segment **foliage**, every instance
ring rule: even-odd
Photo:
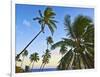
[[[92,18],[90,18],[86,16],[81,15],[77,16],[73,22],[71,22],[71,19],[69,15],[66,15],[65,18],[65,22],[64,22],[66,34],[67,37],[62,39],[63,40],[59,41],[56,43],[52,45],[51,49],[56,49],[54,48],[60,47],[60,53],[63,55],[60,61],[59,62],[58,69],[62,70],[69,69],[79,69],[94,68],[94,25],[91,19]]]

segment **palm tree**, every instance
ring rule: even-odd
[[[67,15],[65,17],[65,22],[64,22],[66,34],[67,37],[63,38],[62,39],[62,40],[52,45],[51,49],[54,49],[58,47],[62,48],[60,50],[61,55],[62,53],[62,57],[60,61],[59,62],[58,69],[62,70],[71,69],[79,69],[94,68],[94,26],[91,18],[90,18],[86,16],[81,15],[77,16],[75,20],[72,23],[70,17],[71,16]]]
[[[54,20],[55,16],[56,15],[52,9],[53,8],[48,7],[44,10],[43,15],[40,9],[39,11],[39,15],[41,16],[34,18],[33,19],[33,20],[37,20],[41,27],[40,31],[37,33],[37,34],[26,46],[16,57],[16,58],[20,58],[19,57],[24,51],[25,50],[26,50],[29,45],[40,35],[40,33],[44,32],[44,29],[47,25],[50,30],[52,34],[52,36],[54,32],[56,28],[57,28],[55,23],[58,23],[56,22],[58,21]]]
[[[47,37],[46,41],[47,39],[47,50],[50,43],[51,46],[53,44],[53,40],[51,36]]]
[[[30,62],[31,60],[30,66],[32,63],[32,69],[34,67],[34,63],[39,61],[39,58],[38,53],[34,52],[36,53],[31,54],[30,57]]]
[[[42,69],[46,66],[45,65],[49,63],[49,59],[51,58],[51,54],[49,50],[47,49],[45,53],[44,54],[43,56],[42,54],[43,60],[42,58],[42,63],[40,69],[41,71],[41,69],[44,70]]]
[[[26,49],[22,54],[23,59],[22,60],[21,67],[22,67],[24,60],[25,56],[29,55],[28,54],[28,51]]]

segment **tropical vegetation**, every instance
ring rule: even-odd
[[[55,20],[53,19],[55,19],[55,15],[56,15],[52,9],[53,8],[48,7],[44,10],[43,15],[40,9],[38,12],[39,12],[39,16],[35,18],[33,18],[34,21],[37,20],[41,27],[40,31],[37,33],[37,34],[26,46],[16,57],[18,59],[22,53],[26,50],[31,43],[43,32],[44,34],[44,30],[46,26],[48,27],[52,34],[52,36],[54,32],[57,27],[56,26],[57,21]]]
[[[34,67],[34,63],[39,61],[39,56],[37,52],[36,52],[30,55],[30,63],[31,61],[30,66],[32,63],[32,69]]]
[[[44,69],[49,63],[52,56],[51,53],[51,51],[56,49],[57,48],[61,48],[58,50],[61,55],[61,57],[56,68],[58,69],[56,70],[63,70],[80,69],[89,69],[94,68],[94,24],[93,20],[89,17],[84,15],[79,15],[73,20],[71,20],[71,16],[69,15],[65,15],[64,20],[65,21],[59,21],[59,22],[63,22],[64,29],[66,36],[62,36],[60,40],[56,42],[53,39],[54,33],[57,28],[56,24],[58,21],[55,20],[56,14],[51,7],[47,7],[44,11],[38,10],[39,16],[38,16],[34,18],[33,17],[33,21],[37,21],[40,26],[40,30],[37,34],[23,49],[20,53],[16,55],[16,61],[20,62],[21,64],[20,66],[16,66],[16,73],[19,73],[24,72],[26,71],[22,68],[25,60],[25,56],[26,58],[27,56],[30,61],[30,65],[29,63],[27,67],[31,67],[28,69],[35,69],[34,66],[36,62],[37,64],[40,60],[41,64],[39,68],[42,72]],[[50,30],[51,34],[52,35],[48,35],[45,40],[46,42],[46,47],[41,57],[40,57],[39,53],[35,52],[31,52],[33,53],[28,56],[29,52],[27,49],[36,38],[42,33],[46,34],[45,28],[48,28]],[[21,57],[22,59],[19,58]],[[58,26],[60,26],[59,24]]]
[[[49,63],[49,59],[51,58],[51,54],[49,50],[50,49],[47,49],[44,54],[43,56],[42,54],[42,59],[43,57],[42,62],[40,69],[40,71],[44,69],[42,68],[46,67],[44,66]]]
[[[28,51],[26,50],[22,53],[22,56],[23,60],[22,58],[21,68],[23,66],[24,58],[28,55]],[[19,60],[20,60],[20,59],[19,58]]]
[[[94,25],[92,19],[89,17],[81,15],[77,16],[75,20],[72,23],[71,18],[71,16],[67,15],[65,17],[65,21],[64,23],[65,27],[66,37],[62,38],[62,40],[52,45],[52,49],[54,49],[58,47],[60,47],[60,53],[63,55],[60,61],[59,62],[58,69],[62,70],[73,69],[79,69],[94,68]]]

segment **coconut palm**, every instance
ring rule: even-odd
[[[34,63],[39,61],[39,57],[37,52],[36,52],[30,55],[30,62],[31,60],[30,66],[32,63],[32,69],[34,67]]]
[[[55,15],[56,15],[52,9],[53,8],[48,7],[44,10],[43,15],[40,9],[39,12],[39,17],[33,18],[33,20],[37,20],[41,27],[40,31],[37,33],[37,34],[26,46],[16,57],[19,58],[19,57],[24,51],[25,50],[26,50],[29,45],[43,32],[44,32],[44,28],[47,26],[50,30],[52,34],[52,36],[54,32],[56,28],[57,28],[55,23],[57,23],[56,19],[55,21],[54,18],[55,20]]]
[[[62,40],[58,42],[53,45],[52,45],[51,49],[55,49],[55,48],[59,47],[61,48],[60,50],[61,55],[62,53],[62,57],[60,61],[59,62],[58,69],[62,70],[69,69],[79,69],[94,68],[94,26],[91,18],[90,18],[86,16],[81,15],[77,16],[73,22],[72,23],[69,15],[66,15],[65,18],[65,22],[64,22],[66,34],[66,37],[64,38],[62,38]]]
[[[45,53],[44,54],[43,56],[42,54],[43,60],[42,58],[42,63],[40,69],[41,71],[41,69],[44,70],[42,69],[46,66],[45,65],[49,63],[49,59],[51,58],[51,54],[49,50],[47,49]]]
[[[28,51],[26,49],[22,54],[23,59],[22,60],[21,67],[22,67],[24,60],[25,56],[29,55],[28,54]]]
[[[47,50],[50,43],[51,46],[53,44],[53,40],[51,36],[47,37],[46,41],[47,39]]]

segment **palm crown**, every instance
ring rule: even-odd
[[[53,34],[55,29],[57,28],[55,23],[56,23],[58,22],[54,20],[55,16],[56,15],[52,9],[53,8],[47,7],[42,15],[41,9],[40,11],[39,9],[39,14],[40,16],[32,19],[34,20],[38,20],[38,23],[41,24],[41,29],[43,32],[46,24],[49,28],[53,36]]]
[[[26,50],[25,50],[22,55],[23,56],[27,56],[28,55],[28,51]]]
[[[16,57],[17,60],[20,56],[29,46],[39,35],[42,31],[44,34],[44,29],[46,25],[47,25],[50,30],[52,35],[53,35],[54,32],[57,27],[56,26],[57,21],[55,20],[53,19],[55,19],[55,15],[56,15],[52,9],[53,8],[48,7],[44,10],[43,15],[40,9],[39,12],[39,16],[35,18],[33,18],[33,20],[37,20],[41,27],[41,29],[37,35],[28,43],[25,47]]]
[[[49,50],[47,49],[44,55],[42,55],[43,59],[42,62],[45,64],[49,63],[49,58],[51,58],[51,55],[49,54],[51,54]]]
[[[73,69],[88,68],[93,68],[94,66],[94,42],[93,38],[94,40],[94,26],[92,21],[90,17],[89,19],[89,17],[80,15],[76,17],[76,18],[72,23],[70,17],[68,14],[66,17],[65,15],[65,23],[64,21],[65,26],[65,30],[67,34],[67,37],[62,39],[62,40],[56,43],[52,46],[52,49],[56,49],[54,48],[59,47],[61,48],[60,51],[63,56],[59,62],[58,69]]]
[[[39,59],[38,53],[34,52],[36,53],[31,54],[30,57],[31,63],[32,61],[37,62]]]

